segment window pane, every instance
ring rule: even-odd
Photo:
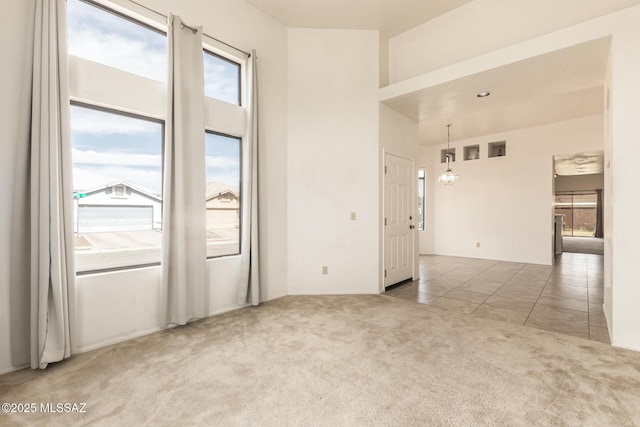
[[[596,215],[596,194],[577,194],[573,196],[573,236],[591,237],[595,237]]]
[[[239,238],[240,234],[240,164],[241,140],[238,138],[206,132],[205,140],[206,170],[207,247],[207,253],[208,257],[236,254],[240,252]]]
[[[105,65],[162,82],[166,82],[167,66],[167,39],[165,35],[149,28],[90,4],[77,0],[68,0],[68,46],[69,54],[80,57]]]
[[[596,207],[597,197],[595,193],[584,193],[582,194],[572,194],[556,195],[555,200],[555,213],[564,215],[563,222],[563,236],[595,237],[597,211]]]
[[[205,96],[221,100],[236,105],[240,105],[240,65],[206,51],[204,51],[204,74]]]
[[[71,129],[74,197],[74,227],[77,270],[82,271],[155,263],[160,261],[160,250],[162,218],[162,165],[163,125],[160,123],[78,106],[71,106]]]

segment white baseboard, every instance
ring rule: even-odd
[[[6,368],[1,370],[0,371],[0,375],[8,374],[8,373],[24,369],[29,367],[30,365],[28,364],[24,364],[26,365],[15,367]]]
[[[610,344],[614,347],[620,348],[633,351],[640,352],[640,347],[636,346],[631,346],[618,344],[614,342],[613,342]]]
[[[84,353],[90,351],[107,346],[130,340],[139,337],[151,334],[159,331],[163,329],[156,326],[156,328],[149,329],[144,331],[140,331],[130,334],[114,338],[95,344],[83,347],[77,349],[76,354]]]

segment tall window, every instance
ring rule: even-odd
[[[214,257],[240,253],[240,189],[241,139],[234,137],[208,132],[205,135],[206,177],[207,250],[207,257]]]
[[[563,214],[563,236],[595,237],[595,233],[597,217],[597,197],[595,192],[582,192],[580,193],[557,194],[555,197],[555,214]]]
[[[419,169],[418,172],[418,229],[421,231],[425,230],[425,210],[426,204],[425,200],[426,190],[425,183],[426,171],[423,169]]]
[[[145,23],[147,18],[134,19],[92,0],[68,0],[68,40],[70,73],[80,84],[71,85],[72,113],[71,121],[77,270],[83,272],[123,268],[160,263],[161,257],[163,149],[164,127],[162,102],[166,97],[166,86],[167,76],[168,50],[166,33]],[[208,257],[238,254],[240,250],[240,187],[241,139],[226,134],[243,135],[245,113],[241,108],[241,64],[218,54],[215,47],[203,45],[205,129],[217,132],[206,132],[206,180],[207,238]]]
[[[204,74],[205,96],[213,98],[235,105],[240,105],[240,72],[241,68],[239,64],[205,50],[204,53]]]
[[[109,78],[98,78],[83,67],[74,69],[75,77],[82,80],[81,94],[71,93],[72,98],[80,101],[71,104],[71,132],[74,198],[74,225],[77,272],[84,272],[160,263],[161,257],[162,199],[162,179],[164,123],[151,117],[152,112],[142,109],[138,114],[131,114],[129,105],[121,105],[115,100],[148,99],[158,85],[149,79],[166,82],[168,52],[166,36],[159,31],[90,1],[68,0],[68,47],[70,56],[87,60],[114,72],[104,74]],[[94,101],[92,97],[96,93],[119,94],[108,98],[109,108],[103,108],[105,98]],[[122,85],[122,79],[137,79],[136,94],[130,94],[130,86]]]
[[[69,54],[75,56],[155,80],[166,82],[167,76],[168,56],[167,39],[164,34],[154,29],[88,1],[76,0],[68,0],[68,46]]]
[[[162,169],[163,123],[138,117],[126,116],[119,113],[71,105],[71,134],[73,169],[75,246],[78,271],[84,271],[160,262],[160,252],[162,217]]]

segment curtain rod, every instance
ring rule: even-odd
[[[181,27],[182,29],[186,28],[192,31],[194,35],[198,33],[196,32],[199,31],[195,28],[190,26],[183,23],[181,23]]]
[[[203,32],[203,35],[224,45],[244,54],[250,57],[251,55],[250,53],[243,50],[225,42],[207,34]],[[129,0],[130,2],[135,4],[151,12],[168,19],[167,15],[165,15],[144,5],[137,2],[133,0]],[[193,31],[195,35],[197,31],[196,29],[187,25],[183,23],[182,26],[183,28],[187,28]]]

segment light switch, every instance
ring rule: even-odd
[[[355,212],[351,212],[351,220],[354,221],[356,220],[356,212],[354,211]]]

